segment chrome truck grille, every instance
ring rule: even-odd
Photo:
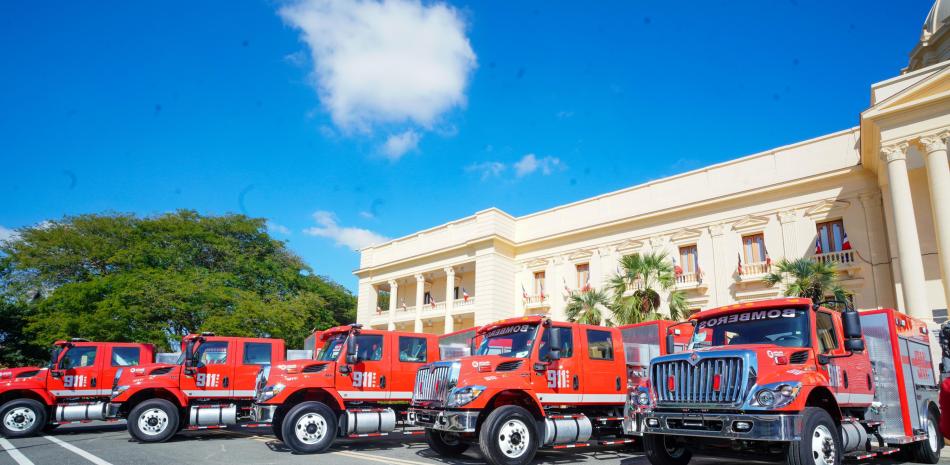
[[[744,389],[750,372],[742,357],[718,357],[694,360],[687,358],[654,363],[650,370],[658,406],[732,406],[742,402]]]
[[[418,370],[414,387],[412,401],[414,405],[421,403],[434,403],[441,404],[446,401],[449,391],[455,386],[458,379],[459,371],[460,366],[458,362],[436,362],[422,367]]]

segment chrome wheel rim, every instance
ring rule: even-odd
[[[137,423],[140,431],[145,434],[151,436],[159,435],[167,429],[169,422],[169,418],[167,414],[164,410],[157,408],[152,408],[146,410],[140,414]]]
[[[812,454],[815,465],[834,465],[836,458],[836,450],[833,436],[830,430],[824,425],[817,426],[812,435]]]
[[[295,434],[298,440],[306,444],[316,444],[326,436],[328,427],[326,419],[321,415],[317,413],[306,413],[298,419],[295,425]]]
[[[516,419],[512,419],[505,422],[499,430],[498,439],[498,445],[501,451],[506,457],[514,459],[520,457],[526,453],[530,440],[529,430],[523,421]]]
[[[939,449],[939,442],[941,439],[937,433],[936,428],[932,421],[928,421],[927,431],[928,433],[928,442],[930,447],[933,452],[937,452]]]
[[[15,407],[7,412],[4,416],[3,423],[9,430],[17,432],[22,432],[31,428],[36,423],[36,412],[32,409],[28,407]]]

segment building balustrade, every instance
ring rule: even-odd
[[[815,261],[826,264],[833,263],[833,264],[845,267],[857,266],[855,250],[843,250],[841,251],[834,251],[820,254],[816,254],[813,258]]]

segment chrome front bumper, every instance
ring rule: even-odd
[[[642,427],[643,433],[712,438],[786,442],[801,440],[802,416],[797,414],[711,414],[663,412],[651,412],[643,415]],[[749,429],[740,431],[736,430],[736,422],[749,422]]]
[[[474,433],[476,430],[477,420],[479,415],[478,411],[437,410],[431,409],[411,408],[408,412],[407,419],[409,424],[442,431],[461,433]]]
[[[250,414],[252,421],[259,423],[269,423],[273,422],[275,412],[278,406],[276,405],[264,405],[254,404],[251,410]]]
[[[643,421],[645,417],[645,414],[641,412],[633,412],[624,416],[623,425],[625,435],[638,436],[642,436],[643,432]]]

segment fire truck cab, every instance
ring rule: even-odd
[[[215,336],[212,332],[185,336],[182,341],[182,353],[178,362],[173,364],[154,364],[131,367],[116,374],[112,385],[109,415],[116,418],[126,418],[129,433],[140,443],[165,442],[182,429],[215,429],[237,424],[248,419],[255,391],[255,384],[261,367],[283,362],[285,357],[284,340],[278,339]]]
[[[654,358],[650,368],[651,405],[644,421],[644,449],[653,465],[685,465],[694,453],[727,456],[741,454],[783,459],[790,464],[838,465],[844,459],[864,460],[904,450],[917,463],[937,463],[943,443],[938,426],[937,383],[931,358],[930,334],[924,323],[890,308],[858,312],[845,303],[841,313],[804,299],[790,298],[727,306],[701,312],[690,318],[695,330],[686,352]]]
[[[623,438],[625,402],[634,390],[628,370],[626,351],[636,354],[639,365],[633,365],[629,370],[643,370],[644,359],[653,352],[648,346],[658,347],[668,322],[654,322],[622,328],[613,328],[554,321],[544,316],[531,316],[500,321],[480,328],[474,354],[457,360],[437,362],[422,367],[417,374],[409,416],[410,423],[426,428],[426,439],[431,449],[444,456],[458,456],[477,442],[483,455],[490,464],[520,465],[530,463],[539,447],[570,448],[590,446],[594,437],[602,444],[630,443],[633,439]]]
[[[465,335],[470,339],[475,330],[461,331],[450,335],[459,341],[460,347],[442,349],[437,335],[365,329],[359,324],[328,329],[320,334],[322,348],[315,360],[286,362],[261,371],[258,381],[253,417],[258,422],[271,424],[275,435],[294,451],[300,453],[315,453],[324,451],[338,438],[355,438],[385,436],[405,425],[404,419],[418,367],[439,359],[441,350],[466,350]]]
[[[48,431],[61,424],[107,419],[107,403],[111,392],[111,383],[116,373],[127,366],[153,362],[155,354],[151,344],[97,342],[75,339],[55,341],[48,367],[24,367],[9,369],[0,369],[0,433],[6,437],[20,437],[33,435],[42,430]]]

